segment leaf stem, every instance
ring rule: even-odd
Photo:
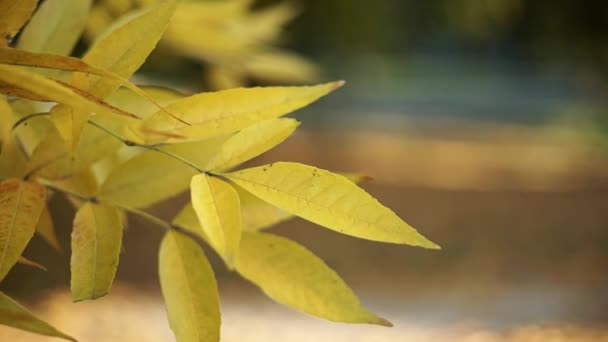
[[[185,164],[190,167],[201,173],[207,172],[206,171],[189,161],[177,155],[162,149],[157,146],[153,145],[146,145],[137,143],[132,141],[125,138],[105,127],[89,119],[88,123],[97,128],[105,132],[123,143],[128,146],[138,147],[158,152]]]
[[[11,129],[11,130],[15,130],[18,126],[27,121],[33,118],[41,116],[46,116],[50,114],[47,112],[38,112],[36,113],[29,114],[27,115],[22,117],[14,123]]]
[[[161,218],[140,209],[128,207],[120,204],[114,203],[110,201],[106,201],[95,196],[88,196],[81,194],[59,187],[44,179],[37,178],[36,181],[49,189],[85,201],[96,203],[101,203],[106,202],[106,204],[110,205],[135,215],[145,219],[150,222],[167,230],[173,230],[190,238],[202,246],[205,245],[205,241],[198,235],[183,227],[164,220]]]

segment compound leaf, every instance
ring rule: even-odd
[[[147,151],[122,164],[112,171],[103,184],[100,191],[100,197],[114,203],[130,207],[146,207],[160,201],[178,194],[188,189],[191,177],[198,173],[196,169],[172,157],[157,151]],[[188,161],[202,169],[207,162],[216,152],[218,147],[224,142],[226,138],[221,137],[202,141],[169,145],[161,148],[163,152],[172,154]]]
[[[100,35],[82,58],[84,62],[96,67],[107,70],[125,78],[130,77],[142,64],[156,46],[167,26],[177,5],[177,0],[165,0],[156,6],[126,16],[120,19],[105,32]],[[94,75],[75,74],[71,84],[79,88],[87,90],[99,97],[104,98],[109,95],[121,85],[115,80],[104,79]]]

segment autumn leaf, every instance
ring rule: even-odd
[[[92,0],[45,0],[40,5],[25,27],[22,31],[17,44],[19,49],[35,52],[42,52],[68,56],[81,35],[86,23],[87,16]]]
[[[138,119],[138,117],[134,114],[123,111],[118,108],[111,106],[100,99],[92,95],[73,88],[69,86],[43,76],[14,66],[4,65],[0,64],[0,80],[11,87],[6,89],[24,90],[28,94],[33,96],[35,100],[51,101],[63,104],[85,112],[95,112],[99,114],[120,115]]]
[[[276,118],[303,107],[343,85],[343,81],[338,81],[315,86],[299,87],[276,87],[240,88],[214,92],[202,93],[181,99],[167,106],[167,110],[178,115],[180,119],[189,123],[187,125],[159,111],[143,122],[141,129],[144,139],[148,143],[156,141],[175,142],[190,140],[200,140],[206,138],[235,132],[261,121]],[[169,132],[180,135],[184,138],[171,139],[164,136],[150,136],[155,132]]]
[[[234,260],[238,251],[241,238],[241,223],[239,198],[235,189],[229,184],[219,179],[202,173],[194,176],[191,181],[191,201],[198,218],[201,226],[211,245],[222,256],[228,267],[232,268]]]
[[[34,234],[37,223],[45,204],[46,196],[46,188],[36,183],[26,182],[16,179],[9,179],[0,183],[0,280],[2,280],[13,266],[19,259],[25,248]]]
[[[77,301],[97,298],[105,295],[110,291],[116,271],[121,248],[123,228],[119,212],[116,208],[106,205],[90,203],[86,203],[78,211],[74,220],[74,224],[71,247],[72,251],[70,266],[71,266],[71,282],[72,300]]]
[[[254,232],[266,229],[295,217],[294,215],[287,211],[277,207],[255,196],[238,186],[235,187],[238,194],[240,203],[242,231],[247,231]],[[198,235],[203,239],[208,240],[201,228],[192,204],[188,203],[176,216],[173,221],[174,224],[181,226]],[[371,178],[367,176],[359,173],[342,173],[343,176],[355,183],[360,183]]]
[[[315,223],[344,234],[375,241],[405,244],[435,249],[440,248],[424,237],[402,220],[393,212],[345,177],[317,168],[297,163],[280,162],[224,174],[223,176],[265,201]]]
[[[240,131],[229,138],[219,149],[218,154],[206,165],[207,169],[215,171],[223,171],[234,167],[259,155],[260,155],[281,143],[295,131],[299,124],[295,119],[274,119],[262,121]]]
[[[47,206],[45,206],[42,211],[37,225],[36,226],[36,233],[40,236],[52,247],[57,251],[61,252],[63,250],[58,240],[53,221]]]
[[[83,62],[98,68],[106,70],[124,78],[130,77],[143,63],[160,39],[175,9],[177,1],[173,0],[165,0],[155,6],[127,16],[117,22],[100,35],[82,58]],[[74,149],[77,145],[82,130],[88,119],[89,113],[85,111],[80,111],[76,108],[60,107],[50,113],[62,136]],[[108,96],[120,86],[122,82],[94,75],[80,73],[73,76],[71,84],[75,87],[102,99]]]
[[[197,168],[202,169],[226,139],[224,136],[203,141],[169,145],[161,148],[161,152],[155,151],[147,151],[123,163],[108,175],[100,190],[99,197],[110,202],[136,208],[146,207],[158,202],[176,195],[188,189],[190,182],[190,178],[199,172]],[[188,160],[195,168],[178,159]]]
[[[6,46],[20,29],[30,18],[39,0],[0,0],[0,46]]]
[[[161,287],[167,310],[170,325],[178,341],[189,341],[216,342],[220,340],[220,313],[218,293],[215,277],[210,265],[201,248],[189,238],[174,231],[168,231],[162,241],[159,254],[159,272]]]
[[[4,293],[0,292],[0,324],[47,336],[62,338],[66,340],[77,342],[76,339],[66,334],[61,332],[52,326],[38,318],[28,310],[13,300]]]
[[[324,262],[305,248],[290,240],[267,233],[258,233],[244,232],[241,244],[241,249],[236,262],[236,269],[242,276],[258,286],[273,300],[309,314],[332,321],[355,323],[367,323],[391,326],[391,323],[369,312],[362,307],[358,299],[352,291],[335,272],[328,267]]]

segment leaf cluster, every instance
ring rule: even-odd
[[[0,30],[5,39],[0,41],[0,111],[0,281],[16,263],[38,264],[21,256],[35,233],[60,250],[47,204],[52,194],[66,195],[76,209],[71,236],[71,291],[74,302],[105,296],[111,289],[119,260],[127,213],[138,215],[167,230],[159,249],[159,276],[171,326],[179,341],[219,341],[220,332],[220,307],[215,276],[200,245],[207,244],[229,267],[256,285],[272,299],[306,313],[332,321],[387,325],[391,324],[365,309],[350,288],[323,261],[294,241],[262,231],[295,215],[341,233],[369,240],[434,248],[438,248],[356,184],[362,176],[338,174],[299,163],[281,162],[238,170],[241,164],[265,152],[289,138],[300,122],[283,116],[309,104],[343,85],[341,81],[312,86],[241,88],[185,96],[169,89],[138,86],[128,81],[155,48],[179,8],[176,0],[164,0],[123,16],[98,35],[82,58],[69,56],[87,20],[89,6],[80,0],[46,0],[36,9],[36,0],[0,0]],[[0,292],[0,323],[41,334],[75,340],[39,319]],[[151,205],[190,190],[190,202],[169,223],[144,210]]]

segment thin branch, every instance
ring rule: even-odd
[[[145,219],[156,225],[164,228],[167,230],[173,230],[190,238],[200,245],[202,247],[207,243],[200,236],[184,227],[172,223],[164,220],[143,210],[135,208],[131,208],[123,205],[104,200],[94,196],[87,196],[59,187],[44,179],[38,178],[36,181],[40,184],[54,191],[85,201],[93,203],[105,203]]]
[[[105,132],[115,138],[119,140],[128,146],[133,146],[142,148],[158,152],[183,163],[201,173],[207,172],[206,171],[189,161],[177,155],[162,149],[157,146],[140,144],[127,139],[112,131],[104,127],[93,121],[89,120],[88,123],[97,128]]]

